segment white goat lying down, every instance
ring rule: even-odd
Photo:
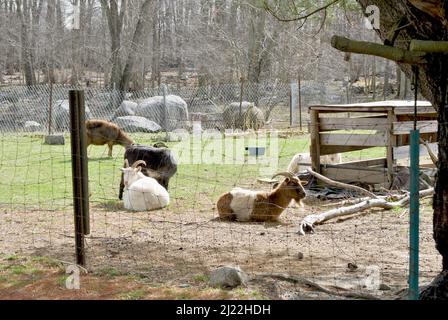
[[[125,186],[123,196],[124,205],[125,209],[133,211],[145,211],[159,209],[168,205],[170,201],[169,195],[166,189],[162,186],[153,178],[145,176],[141,171],[140,165],[142,164],[146,166],[146,162],[141,160],[136,161],[130,168],[128,161],[125,159],[125,168],[122,168],[124,184]]]
[[[308,182],[301,182],[299,178],[294,176],[288,172],[282,172],[273,176],[285,176],[285,180],[279,184],[276,188],[271,191],[255,191],[239,188],[235,188],[231,191],[222,195],[217,202],[217,207],[220,218],[241,221],[276,221],[281,214],[289,205],[292,200],[298,202],[306,196],[303,186]]]
[[[303,164],[311,164],[311,157],[309,153],[297,153],[292,159],[288,166],[287,171],[295,175],[302,171],[306,171],[307,168],[311,168],[312,167]],[[335,154],[321,156],[320,160],[321,164],[341,164],[342,160],[340,152]]]

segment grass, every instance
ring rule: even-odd
[[[146,295],[146,291],[143,289],[136,289],[129,292],[120,294],[119,297],[123,300],[142,300]]]
[[[200,275],[196,275],[193,277],[194,281],[198,282],[207,283],[209,280],[209,276],[205,274],[198,274]]]
[[[99,269],[99,270],[95,272],[95,274],[102,277],[113,278],[122,275],[122,273],[117,269],[113,267],[104,267],[106,268]]]
[[[67,143],[63,146],[51,146],[43,144],[43,136],[26,134],[14,135],[2,134],[0,138],[0,206],[13,208],[18,207],[46,209],[57,209],[72,205],[72,193],[70,142],[69,135],[65,137]],[[174,212],[182,213],[184,209],[197,209],[205,203],[213,203],[217,196],[235,186],[249,187],[256,183],[257,177],[269,175],[263,171],[270,164],[255,161],[255,157],[244,156],[243,163],[233,164],[235,156],[230,155],[228,164],[205,163],[189,164],[181,163],[187,155],[185,143],[171,142],[167,144],[176,151],[181,161],[178,167],[178,174],[170,181],[170,194],[175,207]],[[107,146],[92,146],[88,148],[89,164],[89,187],[91,195],[90,199],[92,204],[100,205],[108,210],[120,209],[120,203],[117,198],[124,149],[118,145],[114,147],[113,157],[107,157]],[[277,146],[272,142],[267,143],[268,147],[273,146],[272,150],[278,150],[278,155],[271,164],[284,171],[293,155],[299,152],[307,152],[309,148],[309,136],[296,136],[278,138]],[[344,160],[379,157],[384,155],[384,148],[371,148],[362,151],[358,151],[344,154]],[[192,150],[202,150],[202,154],[205,159],[222,160],[222,150],[214,154],[211,150],[217,146],[202,139],[201,146],[193,145]],[[227,138],[221,147],[228,143],[234,143],[233,151],[256,144],[249,136],[242,139],[233,141]],[[139,144],[152,144],[161,137],[153,134],[132,135]]]
[[[256,291],[243,288],[238,288],[232,291],[210,288],[202,283],[188,288],[180,288],[176,285],[171,286],[148,284],[128,274],[123,274],[112,268],[93,273],[81,275],[80,285],[82,290],[70,290],[66,288],[65,283],[68,276],[63,265],[47,257],[39,256],[16,256],[12,259],[5,255],[0,254],[0,299],[71,299],[75,298],[100,299],[138,300],[147,299],[176,299],[180,300],[193,299],[259,299],[264,297]],[[200,278],[196,279],[201,282]]]

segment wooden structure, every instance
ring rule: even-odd
[[[409,132],[413,129],[414,109],[414,101],[393,101],[374,102],[340,105],[315,105],[309,107],[311,143],[310,151],[313,170],[326,176],[331,179],[350,183],[359,182],[370,184],[382,184],[387,187],[392,183],[397,159],[409,158]],[[437,113],[429,102],[419,101],[418,106],[417,127],[420,131],[422,139],[432,142],[429,147],[437,154]],[[386,157],[341,163],[332,165],[320,165],[320,156],[366,149],[374,147],[386,147]],[[427,154],[427,150],[422,144],[420,150],[421,155]]]

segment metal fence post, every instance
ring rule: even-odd
[[[52,119],[52,115],[53,97],[53,83],[51,80],[50,84],[49,103],[49,109],[48,126],[48,135],[51,135]]]
[[[87,152],[86,143],[85,114],[84,92],[79,90],[69,90],[69,96],[70,118],[71,141],[72,175],[74,210],[75,234],[76,258],[76,263],[82,266],[85,266],[85,258],[84,235],[90,234],[89,217],[89,203],[88,180]]]
[[[168,113],[166,101],[167,92],[167,88],[165,84],[162,85],[163,103],[163,128],[164,128],[166,133],[168,133]]]
[[[301,132],[303,131],[302,116],[302,104],[301,87],[301,78],[299,74],[298,79],[298,104],[299,108],[298,112],[299,116],[299,128]]]
[[[412,130],[410,133],[410,228],[409,237],[410,244],[409,277],[409,300],[418,300],[419,296],[419,286],[418,288],[419,280],[419,146],[420,148],[419,141],[420,139],[419,130]]]
[[[297,111],[296,106],[297,108],[298,85],[296,82],[292,82],[290,85],[290,126],[293,127],[296,123],[296,115]]]

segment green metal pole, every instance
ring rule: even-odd
[[[419,130],[412,130],[410,133],[410,224],[409,239],[410,243],[409,276],[409,300],[418,300],[419,296],[419,291],[418,287],[419,283],[419,143],[420,137]]]

